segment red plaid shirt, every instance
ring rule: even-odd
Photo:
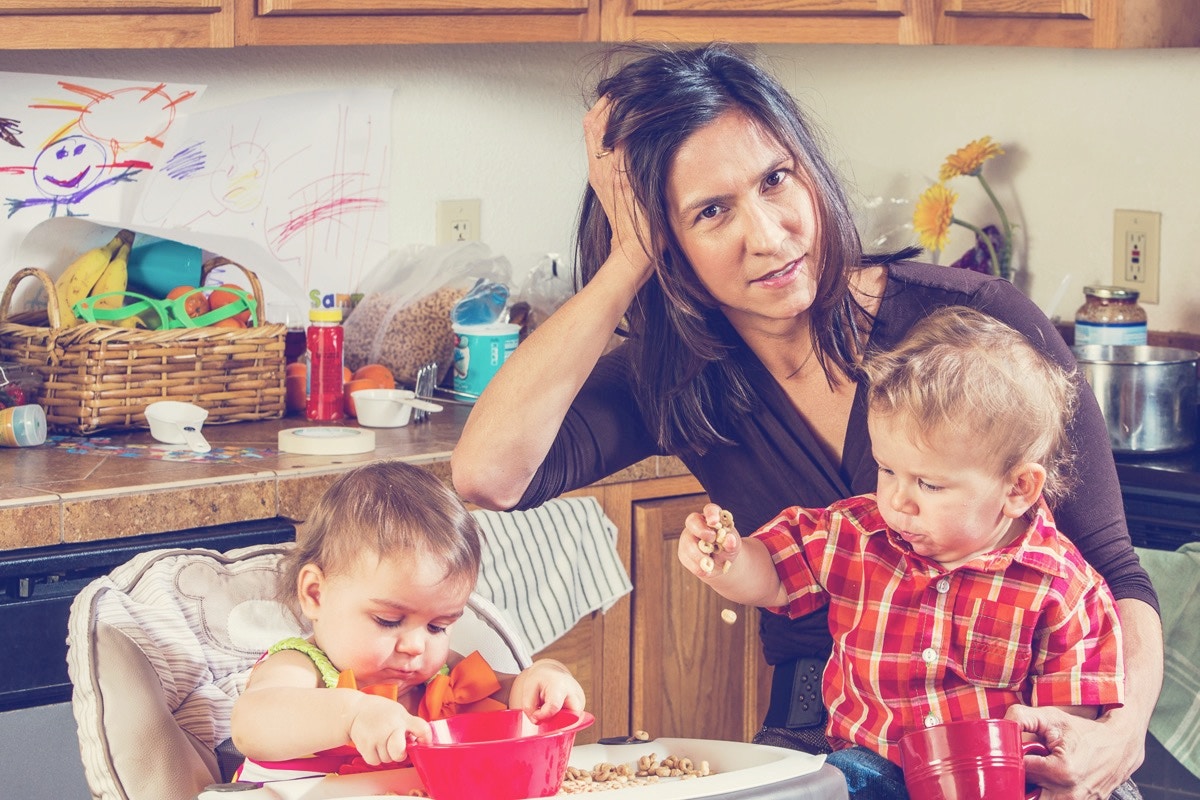
[[[1009,705],[1121,705],[1124,675],[1119,621],[1112,592],[1073,544],[1057,531],[1044,505],[1022,538],[949,571],[912,551],[910,546],[886,527],[872,494],[840,501],[827,509],[789,508],[752,535],[767,545],[788,595],[788,606],[768,610],[797,617],[828,604],[833,650],[823,675],[823,697],[829,713],[828,736],[835,749],[858,743],[899,764],[897,741],[908,731],[953,720],[1003,717]]]

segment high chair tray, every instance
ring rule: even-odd
[[[652,752],[658,760],[668,755],[685,756],[696,762],[707,760],[714,774],[694,779],[664,778],[651,785],[630,787],[603,793],[613,800],[779,800],[845,800],[848,796],[843,773],[825,763],[824,757],[776,747],[728,741],[675,738],[661,738],[642,743],[614,745],[591,744],[574,747],[569,763],[574,767],[589,769],[599,763],[632,763]],[[365,800],[385,795],[403,795],[422,786],[415,770],[409,768],[340,776],[330,776],[268,783],[261,789],[232,793],[202,792],[196,800]]]

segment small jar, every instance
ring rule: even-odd
[[[1086,301],[1077,311],[1075,316],[1074,345],[1079,346],[1091,344],[1104,345],[1145,345],[1147,341],[1147,316],[1145,311],[1137,302],[1139,294],[1136,290],[1115,286],[1085,286],[1084,291]]]

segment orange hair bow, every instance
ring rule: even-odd
[[[501,689],[500,682],[491,668],[479,653],[475,651],[461,660],[447,675],[437,674],[428,683],[418,709],[418,716],[430,721],[465,713],[505,710],[508,706],[490,696]]]

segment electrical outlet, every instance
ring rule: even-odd
[[[480,241],[481,237],[480,224],[480,213],[481,201],[477,199],[439,201],[437,205],[436,236],[437,245],[454,242]]]
[[[1113,284],[1137,290],[1142,303],[1157,303],[1159,299],[1159,279],[1161,216],[1159,212],[1125,210],[1115,210],[1114,215],[1113,254]]]

